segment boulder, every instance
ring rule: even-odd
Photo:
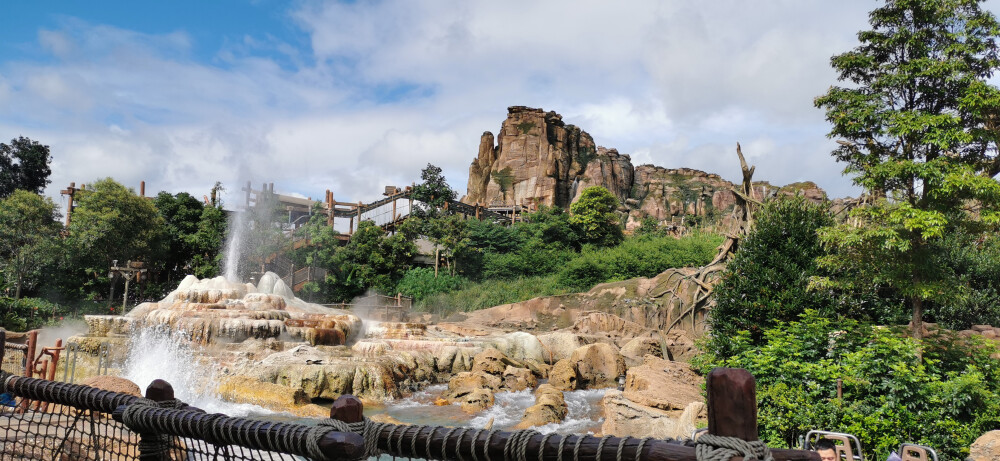
[[[513,360],[519,361],[532,360],[542,362],[545,358],[543,345],[536,336],[529,333],[519,331],[510,333],[493,339],[490,343],[508,357]]]
[[[535,392],[535,404],[525,410],[522,420],[512,429],[517,430],[554,423],[559,423],[565,418],[568,412],[568,408],[562,392],[549,384],[542,384]]]
[[[623,345],[620,352],[629,367],[640,365],[643,361],[645,356],[650,355],[662,358],[665,347],[665,341],[649,336],[644,336],[631,339]]]
[[[519,368],[508,365],[502,375],[503,381],[502,385],[504,389],[512,391],[518,391],[537,387],[538,381],[534,374],[529,369],[523,368]]]
[[[102,375],[87,378],[82,380],[80,384],[104,390],[131,395],[138,397],[143,397],[141,389],[133,382],[124,378],[113,376]]]
[[[692,402],[682,411],[666,411],[641,405],[631,401],[623,396],[622,392],[615,390],[608,390],[601,402],[604,410],[605,419],[602,425],[602,433],[607,436],[627,437],[651,437],[661,439],[673,438],[678,439],[688,439],[695,429],[698,418],[704,414],[706,407],[702,402]]]
[[[615,346],[605,343],[596,343],[580,347],[574,351],[569,360],[575,367],[579,377],[578,388],[584,388],[593,389],[617,386],[618,377],[624,374],[626,370],[624,359]]]
[[[560,360],[569,358],[576,349],[582,346],[593,342],[592,338],[585,339],[578,334],[570,332],[560,331],[538,335],[538,339],[542,345],[545,352],[544,357],[546,363],[553,364]]]
[[[985,433],[975,440],[971,446],[968,459],[974,461],[992,461],[1000,459],[1000,430],[994,430]]]
[[[702,402],[701,386],[705,379],[693,372],[688,364],[666,360],[652,355],[646,355],[643,365],[631,368],[627,372],[624,393],[624,397],[638,404],[663,410],[681,410],[687,408],[691,402]]]
[[[503,353],[497,349],[493,348],[489,348],[474,356],[472,372],[483,372],[489,374],[498,376],[502,375],[507,367],[516,363],[511,360]]]
[[[475,391],[482,389],[488,390],[492,393],[500,390],[503,384],[502,379],[498,376],[493,375],[479,371],[475,372],[462,372],[457,374],[449,381],[448,388],[442,395],[443,398],[451,400],[458,400]]]
[[[460,400],[462,410],[469,413],[473,413],[481,411],[491,407],[494,403],[494,394],[492,391],[485,389],[476,389],[463,396]]]
[[[549,384],[562,391],[569,391],[576,390],[579,385],[580,377],[574,362],[573,363],[569,358],[558,361],[552,368],[549,374]]]
[[[217,388],[218,394],[223,400],[236,403],[257,405],[274,410],[281,411],[289,407],[311,403],[310,399],[300,387],[296,389],[271,383],[263,382],[256,379],[244,376],[228,376],[220,379]]]

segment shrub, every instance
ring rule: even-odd
[[[15,331],[24,331],[39,328],[58,319],[58,317],[67,313],[67,309],[57,304],[39,298],[24,298],[16,299],[8,297],[0,297],[0,311],[4,314],[0,317],[1,325],[4,329]]]
[[[397,292],[411,297],[418,302],[433,294],[459,290],[467,284],[467,280],[463,277],[450,275],[442,271],[435,277],[433,268],[426,268],[422,267],[411,269],[405,273],[400,281],[397,285]]]
[[[990,357],[997,352],[996,345],[976,338],[966,340],[944,333],[923,339],[923,358],[918,354],[918,343],[907,336],[906,330],[877,327],[850,319],[828,317],[807,309],[798,321],[780,322],[763,332],[766,342],[758,346],[748,331],[741,331],[731,342],[732,357],[724,358],[710,354],[701,355],[694,361],[704,372],[715,366],[740,367],[749,370],[757,379],[760,437],[771,446],[793,447],[808,430],[819,429],[850,433],[859,437],[869,459],[882,459],[903,441],[934,446],[944,459],[964,459],[972,442],[983,432],[995,429],[1000,419],[1000,361]],[[836,382],[839,377],[843,383],[843,399],[837,399]]]

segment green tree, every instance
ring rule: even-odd
[[[200,278],[213,277],[219,275],[222,255],[222,250],[227,230],[227,217],[220,204],[215,206],[205,206],[202,210],[197,229],[194,234],[190,235],[188,243],[192,252],[190,263],[192,273]]]
[[[410,212],[418,217],[434,217],[439,214],[439,210],[446,203],[455,199],[458,194],[450,187],[442,173],[442,169],[429,163],[421,172],[421,180],[424,181],[413,188],[412,195],[413,199],[418,202],[414,204],[415,209]]]
[[[50,182],[49,177],[51,173],[49,165],[51,161],[49,147],[25,137],[18,137],[9,144],[0,143],[0,198],[9,196],[16,190],[24,190],[40,194]]]
[[[167,192],[160,192],[154,199],[153,203],[165,222],[165,228],[166,246],[163,253],[155,263],[162,268],[167,279],[172,280],[189,273],[196,250],[194,246],[194,237],[197,233],[204,209],[202,202],[185,192],[174,195]]]
[[[0,201],[0,264],[7,289],[13,288],[14,298],[19,299],[24,289],[33,287],[42,277],[41,268],[54,259],[60,243],[58,236],[62,228],[59,222],[55,204],[48,197],[44,198],[35,193],[23,190],[17,190]]]
[[[714,289],[716,305],[710,313],[711,337],[710,347],[720,356],[729,356],[730,344],[740,331],[747,331],[751,340],[758,344],[763,338],[763,332],[778,322],[795,320],[807,308],[817,309],[825,314],[832,314],[830,298],[826,293],[807,290],[810,278],[820,274],[816,259],[825,254],[818,239],[817,229],[834,224],[833,218],[826,207],[809,203],[800,197],[770,200],[755,217],[754,227],[741,242],[734,258],[727,266],[720,282]]]
[[[571,215],[568,221],[578,228],[583,242],[601,246],[613,246],[619,244],[624,238],[616,210],[618,206],[618,201],[606,188],[598,186],[585,188],[578,201],[571,205]]]
[[[69,285],[77,290],[80,295],[96,298],[102,298],[109,288],[109,269],[115,259],[122,263],[129,260],[152,263],[154,257],[163,253],[165,223],[151,200],[144,198],[109,177],[97,181],[81,195],[71,220],[68,243],[72,258],[67,269],[73,280]]]
[[[384,230],[370,221],[362,221],[348,243],[336,251],[328,267],[328,283],[332,283],[329,293],[336,301],[348,301],[370,289],[387,294],[393,293],[398,282],[411,266],[416,247],[412,242],[413,233],[404,226],[392,236],[387,236]]]
[[[914,337],[919,338],[925,301],[946,302],[963,288],[934,262],[934,243],[958,227],[977,230],[1000,223],[1000,184],[992,178],[998,170],[996,118],[1000,111],[1000,91],[985,82],[999,65],[995,39],[1000,29],[993,15],[980,9],[980,0],[890,0],[870,13],[871,30],[859,32],[857,49],[832,57],[832,63],[845,87],[836,86],[815,100],[833,126],[829,135],[840,144],[832,156],[847,165],[844,171],[871,194],[874,203],[853,210],[849,222],[821,230],[820,238],[833,251],[819,262],[833,271],[847,270],[856,277],[816,278],[815,287],[851,287],[871,281],[892,286],[910,301]]]

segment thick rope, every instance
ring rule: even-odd
[[[775,461],[768,448],[762,441],[748,441],[734,437],[726,437],[709,434],[703,434],[696,440],[696,461],[726,461],[735,456],[742,456],[745,461],[757,460],[764,461]]]
[[[504,461],[510,461],[514,460],[519,461],[527,461],[526,451],[528,443],[533,436],[542,434],[534,430],[528,429],[513,431],[504,444]]]

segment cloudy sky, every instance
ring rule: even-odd
[[[124,1],[82,1],[8,2],[0,35],[0,141],[23,135],[51,146],[53,175],[47,194],[54,197],[72,180],[78,184],[109,176],[133,188],[145,179],[149,194],[162,190],[205,195],[217,180],[228,189],[227,202],[235,207],[241,182],[273,182],[278,191],[319,198],[330,188],[341,201],[371,200],[387,185],[410,185],[428,162],[442,167],[451,185],[462,194],[482,131],[497,132],[509,105],[542,107],[587,130],[599,144],[632,156],[633,163],[698,168],[738,181],[740,171],[733,151],[737,140],[757,170],[755,178],[779,184],[811,179],[837,197],[858,192],[829,155],[828,125],[811,101],[836,82],[828,58],[856,46],[855,33],[866,26],[867,12],[879,3],[872,0],[814,1],[679,0],[614,2],[585,0],[529,1],[445,1],[399,0],[350,2],[246,0],[148,2]]]

